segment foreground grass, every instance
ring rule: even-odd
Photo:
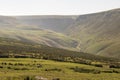
[[[114,69],[105,68],[101,68],[93,66],[81,64],[72,63],[64,62],[59,62],[48,60],[33,59],[27,58],[0,58],[0,80],[25,80],[23,79],[27,76],[35,78],[33,77],[37,76],[41,76],[47,78],[49,79],[47,80],[52,80],[54,78],[60,78],[60,80],[120,80],[120,73],[99,73],[101,74],[88,73],[76,72],[70,68],[75,68],[76,66],[80,68],[89,69],[93,69],[102,71],[107,70],[112,70]],[[115,69],[116,71],[120,71],[119,69]]]

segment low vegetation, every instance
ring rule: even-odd
[[[35,78],[41,78],[41,77],[47,80],[119,80],[120,78],[120,69],[118,68],[112,68],[98,67],[90,65],[74,63],[65,62],[61,62],[49,60],[38,59],[24,58],[0,58],[0,80],[38,80]]]
[[[22,42],[17,40],[6,38],[0,38],[0,57],[2,58],[6,57],[4,58],[9,58],[7,57],[11,58],[15,57],[16,58],[34,58],[47,59],[61,61],[76,62],[76,63],[91,64],[91,61],[95,61],[110,62],[116,62],[120,61],[119,59],[109,58],[104,57],[100,56],[97,56],[82,52],[69,51],[64,49],[55,48],[42,45],[40,45],[28,42]]]
[[[119,80],[120,68],[120,63],[119,65],[120,60],[118,59],[102,57],[103,56],[97,56],[81,52],[68,51],[68,50],[61,49],[45,46],[44,45],[32,44],[28,42],[23,42],[12,39],[2,38],[0,40],[0,80],[38,80],[42,78],[42,79],[47,80],[99,80],[103,79],[110,80]]]

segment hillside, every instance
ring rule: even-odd
[[[17,16],[16,18],[18,19],[23,23],[35,26],[37,26],[43,29],[48,29],[58,32],[62,32],[63,33],[67,28],[68,27],[72,24],[73,24],[77,17],[78,16],[68,16],[54,15],[48,15],[44,16],[46,15],[40,16],[41,15],[36,16],[38,15],[34,16],[30,15],[32,16]]]
[[[6,27],[10,28],[8,27],[13,27],[17,25],[20,25],[19,21],[15,18],[14,17],[6,16],[0,16],[0,28],[8,28]]]
[[[17,40],[29,42],[34,43],[41,44],[53,47],[68,49],[73,50],[77,50],[76,47],[78,43],[76,40],[64,35],[60,33],[55,32],[50,30],[41,29],[37,26],[34,26],[27,24],[22,23],[17,19],[15,17],[1,16],[0,19],[0,37],[7,38],[15,39]]]
[[[20,16],[15,18],[19,19],[22,23],[37,26],[40,28],[44,29],[48,29],[53,30],[57,32],[64,33],[62,34],[68,35],[73,38],[76,38],[78,43],[77,48],[84,52],[91,53],[97,55],[107,56],[111,57],[115,57],[119,58],[120,56],[120,49],[119,51],[120,45],[120,41],[119,43],[120,37],[120,22],[119,24],[120,18],[120,9],[113,9],[115,10],[111,10],[97,13],[83,15],[77,16]]]
[[[81,77],[81,79],[89,79],[90,77],[90,80],[99,79],[97,80],[103,79],[112,80],[114,79],[119,80],[120,66],[120,64],[118,63],[120,60],[112,58],[103,57],[97,56],[91,54],[80,52],[70,51],[63,49],[55,48],[43,45],[33,44],[32,44],[28,42],[23,42],[18,40],[6,38],[0,38],[0,79],[3,80],[35,80],[36,76],[41,76],[47,78],[51,80],[56,77],[60,79],[66,80],[70,79],[71,80],[77,79],[75,80],[80,80],[80,75]],[[95,76],[97,77],[92,77]],[[112,76],[109,76],[110,75]]]
[[[66,32],[69,36],[71,36],[80,40],[81,44],[80,43],[81,48],[81,52],[82,51],[89,53],[105,56],[115,57],[119,58],[120,56],[120,9],[116,9],[112,10],[98,13],[83,15],[80,15],[77,19],[75,23],[68,28]]]
[[[17,40],[29,42],[39,44],[41,44],[53,47],[62,48],[67,49],[76,50],[76,45],[77,47],[78,42],[71,38],[62,34],[51,31],[43,30],[42,29],[36,30],[32,30],[34,29],[30,30],[17,29],[13,29],[14,28],[10,29],[1,29],[0,32],[0,37],[7,38],[15,39]]]
[[[3,54],[3,58],[5,54],[8,58],[8,54],[9,56],[12,55],[17,55],[19,57],[20,57],[19,55],[29,55],[25,57],[30,57],[30,55],[33,59],[34,57],[32,56],[37,56],[34,58],[38,57],[39,58],[41,56],[46,59],[47,57],[47,59],[58,60],[64,60],[64,58],[68,57],[68,61],[70,57],[70,59],[73,59],[75,58],[76,63],[78,61],[79,63],[79,57],[81,61],[82,58],[83,61],[86,60],[84,61],[88,60],[93,61],[108,62],[113,61],[113,62],[117,61],[116,62],[120,60],[114,58],[110,58],[99,56],[94,55],[86,53],[73,51],[68,50],[64,49],[57,48],[53,47],[50,47],[45,45],[32,43],[30,42],[22,41],[14,39],[6,38],[0,38],[0,58]]]
[[[38,15],[32,16],[34,15],[28,16],[11,16],[13,17],[5,16],[0,16],[0,29],[1,27],[0,33],[0,37],[16,39],[17,40],[29,42],[38,44],[42,44],[53,47],[62,48],[71,50],[75,50],[87,53],[89,53],[102,56],[112,57],[119,58],[120,56],[120,22],[120,9],[115,9],[111,10],[97,13],[89,14],[87,14],[78,16],[72,15],[74,16],[70,16],[50,15]]]

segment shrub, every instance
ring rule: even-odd
[[[27,68],[21,68],[21,70],[30,70]]]
[[[41,68],[43,66],[41,64],[37,64],[37,68]]]
[[[12,63],[8,63],[8,65],[14,65]]]
[[[13,69],[11,67],[7,67],[7,69]]]
[[[3,66],[0,66],[0,68],[3,68]]]
[[[94,74],[100,74],[102,72],[98,70],[94,70],[93,73]]]
[[[113,73],[113,71],[109,71],[105,70],[107,71],[101,71],[104,73]]]
[[[30,77],[28,76],[23,80],[30,80]]]
[[[93,69],[88,69],[75,67],[76,68],[69,68],[75,71],[76,72],[85,73],[89,73],[100,74],[100,71]]]
[[[45,71],[61,71],[63,70],[56,68],[52,68],[54,69],[45,69]]]
[[[3,62],[2,65],[7,65],[7,63],[5,62]]]
[[[99,67],[103,67],[102,64],[94,64],[94,66]]]
[[[120,73],[119,71],[113,70],[114,73]]]
[[[25,64],[21,63],[16,64],[22,66]]]
[[[120,68],[120,65],[116,64],[112,64],[111,66],[110,64],[110,68]]]
[[[20,68],[14,68],[14,70],[20,70]]]

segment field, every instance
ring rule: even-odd
[[[28,58],[0,58],[0,80],[36,80],[35,77],[36,76],[41,76],[48,79],[49,80],[51,80],[55,78],[59,78],[61,80],[120,80],[120,70],[119,68],[117,69],[101,67],[97,67],[89,65],[81,64],[66,62],[60,62],[49,60],[36,59]]]

